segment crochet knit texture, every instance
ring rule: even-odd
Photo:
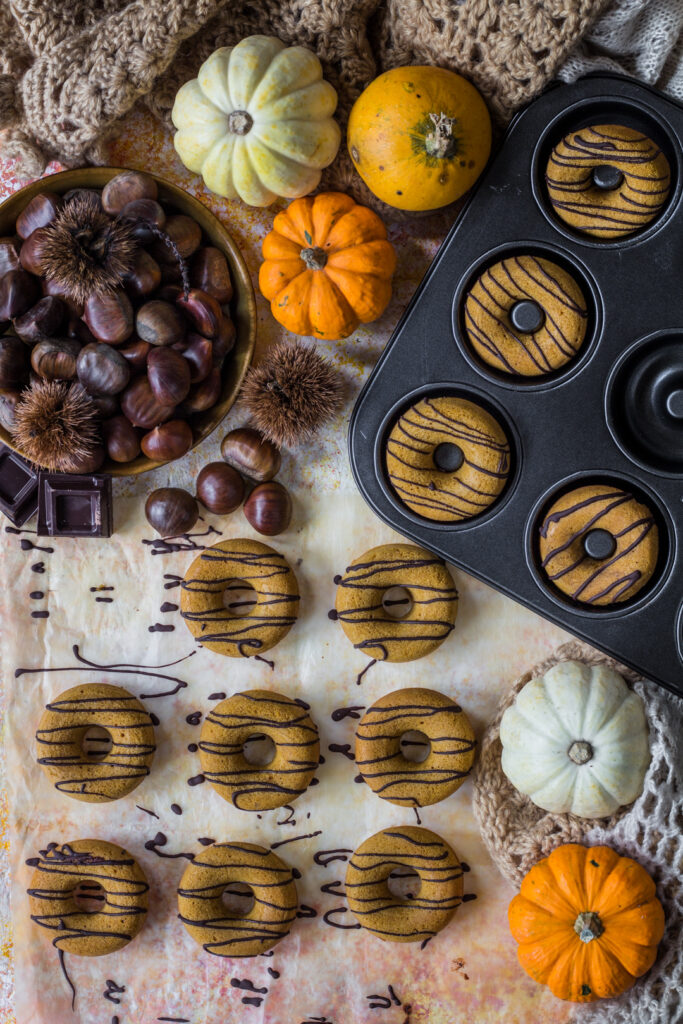
[[[605,0],[369,0],[73,0],[13,0],[0,6],[0,151],[18,158],[18,172],[34,177],[41,173],[47,161],[57,157],[66,167],[105,161],[102,143],[113,126],[142,98],[156,114],[168,120],[175,93],[216,47],[232,45],[251,33],[273,34],[288,44],[301,44],[315,51],[340,98],[337,116],[343,129],[351,107],[360,92],[381,70],[408,63],[438,64],[466,74],[480,89],[501,123],[549,81],[573,46],[605,4]],[[343,149],[323,179],[322,186],[354,191],[358,198],[370,199]]]
[[[683,702],[583,643],[574,640],[560,647],[555,654],[520,677],[506,694],[484,735],[474,781],[473,809],[488,851],[501,872],[517,889],[528,870],[559,845],[572,842],[587,845],[607,845],[641,863],[654,877],[665,914],[666,928],[654,967],[620,998],[575,1007],[574,1017],[583,1024],[675,1024],[683,1019],[683,795],[683,742],[680,725]],[[503,713],[528,681],[543,674],[552,666],[564,660],[578,660],[589,664],[606,663],[621,673],[643,700],[650,733],[651,760],[640,797],[607,819],[583,819],[571,814],[555,815],[540,809],[513,787],[502,771],[499,729]]]

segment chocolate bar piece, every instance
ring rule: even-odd
[[[112,532],[112,486],[110,477],[101,475],[53,474],[40,471],[38,481],[38,515],[37,532],[38,536],[73,537],[110,537]]]
[[[5,445],[0,443],[0,511],[17,527],[24,525],[36,512],[38,505],[38,473],[26,459]]]

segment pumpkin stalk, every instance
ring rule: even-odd
[[[238,110],[230,112],[227,121],[228,130],[232,133],[242,136],[247,134],[251,129],[253,125],[253,119],[247,111],[243,110]]]
[[[425,136],[425,149],[427,154],[432,157],[447,159],[452,157],[455,153],[456,143],[453,133],[456,118],[451,118],[442,112],[438,114],[429,113],[434,128]]]
[[[591,941],[595,938],[599,938],[604,933],[604,927],[598,914],[591,911],[586,911],[579,914],[574,924],[574,930],[582,942],[587,943]]]
[[[321,247],[312,247],[310,248],[303,248],[300,253],[300,257],[309,269],[314,270],[322,270],[325,266],[329,257]]]
[[[572,743],[568,749],[567,754],[571,761],[578,765],[584,765],[594,757],[594,751],[592,746],[589,742],[582,740],[577,740]]]

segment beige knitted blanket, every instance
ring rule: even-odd
[[[103,162],[102,143],[115,124],[142,98],[158,116],[168,119],[175,94],[181,83],[195,76],[200,63],[218,46],[231,45],[251,33],[273,34],[288,43],[306,45],[317,53],[339,96],[338,115],[343,127],[352,103],[368,82],[385,68],[412,63],[438,64],[465,74],[480,88],[501,123],[542,88],[604,6],[604,0],[220,0],[4,0],[0,9],[0,152],[19,158],[18,173],[37,177],[49,159],[57,158],[67,166]],[[323,179],[324,186],[361,191],[344,150]]]

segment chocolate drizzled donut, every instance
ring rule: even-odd
[[[464,310],[465,331],[473,349],[482,360],[495,369],[510,374],[526,376],[540,376],[559,369],[575,356],[584,341],[587,318],[586,301],[578,285],[567,271],[550,260],[529,255],[519,255],[497,262],[481,274],[467,295]],[[519,302],[531,302],[538,311],[540,326],[527,332],[515,328],[510,316]]]
[[[36,733],[37,760],[58,791],[79,800],[91,802],[102,802],[115,800],[134,790],[149,773],[155,750],[154,731],[150,716],[138,699],[123,688],[107,684],[85,684],[68,689],[47,705],[39,723]],[[99,759],[95,759],[84,751],[83,744],[87,731],[93,727],[103,728],[111,735],[112,747]]]
[[[35,868],[28,891],[32,921],[55,934],[52,943],[58,950],[83,956],[101,956],[120,949],[133,939],[142,927],[147,913],[149,888],[144,873],[134,858],[124,849],[112,843],[89,838],[62,844],[50,843],[40,856],[28,859],[26,863]],[[80,910],[74,899],[74,892],[80,884],[88,882],[92,887],[92,891],[101,901],[101,909],[91,913]]]
[[[178,890],[178,904],[179,916],[192,938],[208,952],[218,956],[234,957],[255,956],[268,950],[288,934],[297,912],[297,890],[292,871],[276,854],[260,846],[247,843],[226,843],[213,845],[197,854],[184,872]],[[222,901],[223,892],[236,882],[248,885],[253,892],[254,904],[250,911],[240,917],[228,910]]]
[[[330,616],[339,620],[346,635],[357,649],[378,660],[399,661],[413,660],[435,651],[453,630],[457,611],[458,594],[453,579],[443,560],[421,548],[408,544],[388,544],[372,548],[346,568],[344,575],[337,578],[336,607]],[[396,586],[406,590],[412,604],[407,616],[399,619],[387,614],[382,603],[385,593]]]
[[[650,580],[657,566],[659,546],[657,525],[650,509],[625,490],[609,485],[589,485],[575,488],[563,495],[552,504],[539,528],[539,548],[542,570],[553,585],[566,595],[579,602],[602,606],[623,602],[635,596]],[[605,531],[613,540],[611,553],[600,559],[591,557],[584,546],[589,533],[595,530]]]
[[[600,124],[580,129],[565,136],[554,148],[547,163],[545,175],[549,198],[554,211],[561,220],[585,234],[605,239],[625,237],[649,224],[662,210],[670,191],[670,170],[668,161],[656,143],[641,132],[625,126]],[[613,187],[600,187],[598,173],[601,168],[611,168],[615,183]]]
[[[470,772],[474,759],[476,741],[468,718],[459,706],[444,694],[426,688],[408,688],[385,695],[368,709],[359,723],[356,733],[355,762],[364,780],[378,796],[395,804],[420,807],[439,802],[459,788]],[[410,731],[422,732],[430,741],[430,748],[426,758],[421,762],[410,761],[402,755],[401,736]]]
[[[414,826],[401,826],[383,830],[364,841],[353,853],[346,870],[345,887],[349,908],[361,925],[383,940],[397,942],[421,942],[432,937],[446,926],[463,900],[463,869],[456,854],[444,840],[432,831]],[[387,884],[389,877],[397,868],[406,868],[417,874],[421,883],[419,893],[409,900],[401,900],[391,893]]]
[[[488,411],[468,400],[454,397],[423,398],[402,414],[390,432],[386,450],[386,464],[390,484],[401,501],[416,514],[433,521],[456,522],[469,519],[484,512],[498,497],[505,486],[510,470],[510,447],[502,428]],[[459,454],[459,465],[453,470],[439,468],[437,449],[443,450],[442,445]]]
[[[283,555],[261,542],[245,539],[222,541],[205,550],[194,560],[181,584],[181,614],[192,634],[203,646],[215,652],[233,657],[247,657],[261,654],[277,644],[289,631],[298,617],[299,592],[295,575]],[[256,604],[251,610],[231,611],[224,602],[226,592],[245,583],[253,587]]]
[[[282,694],[261,690],[251,690],[235,694],[212,708],[202,726],[199,750],[203,774],[222,797],[240,809],[252,811],[266,810],[288,804],[306,790],[318,766],[320,749],[317,727],[300,704]],[[255,735],[269,737],[275,746],[275,758],[265,766],[251,764],[245,758],[243,749],[246,741]]]

